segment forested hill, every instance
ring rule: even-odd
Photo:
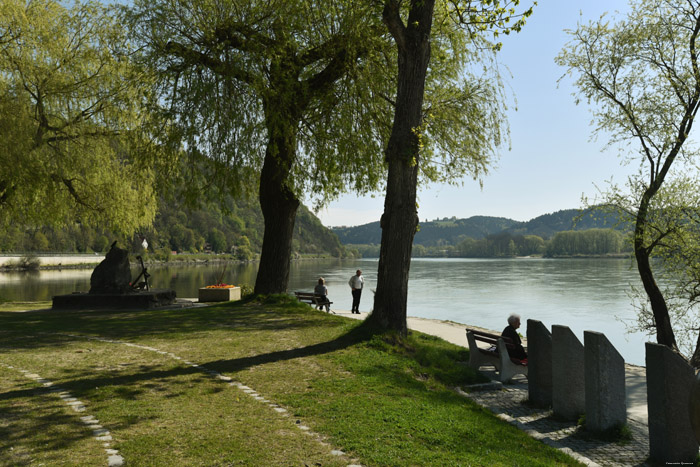
[[[161,200],[153,227],[128,238],[106,230],[89,228],[77,223],[58,228],[21,226],[16,224],[6,226],[0,230],[0,252],[104,252],[115,239],[122,245],[137,249],[144,237],[148,242],[150,252],[168,254],[172,252],[202,252],[233,253],[238,259],[245,260],[253,259],[260,253],[264,228],[262,213],[256,201],[228,200],[224,211],[216,205],[205,206],[198,209],[188,209],[176,200]],[[292,249],[295,254],[344,256],[348,253],[335,234],[321,224],[318,218],[304,206],[300,206],[296,218]]]
[[[482,238],[488,235],[501,232],[519,223],[509,219],[484,216],[475,216],[467,219],[445,218],[441,220],[428,221],[420,223],[420,228],[414,239],[414,244],[422,244],[428,246],[440,244],[453,244],[465,237]],[[346,227],[332,228],[334,232],[343,244],[381,244],[381,229],[378,221],[354,227]]]
[[[624,230],[628,227],[621,223],[619,216],[605,212],[600,209],[591,209],[584,211],[577,209],[569,209],[539,216],[527,222],[518,222],[504,230],[513,235],[536,235],[548,240],[558,232],[576,230],[587,230],[596,228],[603,229],[613,229]]]
[[[594,228],[619,228],[617,216],[605,213],[598,209],[593,209],[583,212],[577,209],[571,209],[543,215],[526,222],[520,222],[507,218],[483,216],[474,216],[466,219],[446,218],[429,221],[421,222],[413,243],[426,246],[447,245],[453,245],[465,238],[481,239],[491,235],[505,232],[514,235],[535,235],[548,239],[558,232],[573,230],[586,230]],[[339,227],[332,229],[343,244],[379,244],[381,240],[381,230],[377,221],[369,224],[353,227]]]

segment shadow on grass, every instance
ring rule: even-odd
[[[259,355],[228,360],[217,360],[199,364],[209,370],[215,370],[219,372],[237,372],[254,366],[323,354],[346,348],[369,339],[377,330],[361,324],[332,340],[292,349],[277,351]],[[134,397],[138,390],[127,388],[140,383],[146,385],[151,381],[195,374],[203,375],[202,370],[196,368],[179,366],[169,370],[159,370],[151,369],[126,375],[112,376],[101,376],[95,377],[93,373],[87,373],[76,370],[69,370],[68,381],[60,381],[58,385],[80,397],[86,391],[96,387],[113,386],[121,387],[120,391],[128,397]],[[27,397],[27,390],[19,390],[0,393],[0,401],[18,397]]]
[[[2,340],[0,350],[19,349],[32,349],[65,345],[67,341],[65,336],[58,339],[40,335],[42,333],[77,333],[98,335],[105,338],[122,339],[141,338],[147,336],[194,333],[220,328],[227,328],[239,331],[270,331],[303,329],[311,327],[336,327],[342,318],[327,315],[322,312],[310,312],[310,306],[296,302],[284,303],[284,298],[281,303],[265,303],[246,301],[200,308],[189,308],[170,310],[126,310],[40,311],[24,313],[0,312],[0,325]],[[29,334],[35,339],[25,339]]]
[[[236,372],[241,371],[255,366],[286,361],[294,359],[325,354],[337,351],[368,340],[374,335],[381,331],[364,323],[353,328],[348,332],[339,336],[332,340],[301,347],[290,349],[271,352],[254,356],[231,359],[210,361],[205,366],[219,371]]]

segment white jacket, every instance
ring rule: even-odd
[[[364,280],[362,275],[358,276],[354,275],[350,278],[349,283],[350,287],[354,289],[362,289],[363,287]]]

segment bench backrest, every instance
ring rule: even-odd
[[[467,333],[471,332],[475,340],[483,342],[493,346],[497,346],[498,339],[502,339],[508,348],[514,348],[514,343],[510,338],[473,329],[465,328]]]

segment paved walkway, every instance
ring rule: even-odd
[[[628,426],[633,440],[624,443],[608,442],[587,438],[577,432],[576,423],[559,421],[552,418],[552,410],[537,409],[522,403],[528,399],[527,379],[520,375],[513,379],[513,384],[504,385],[497,381],[495,372],[492,367],[482,367],[481,371],[493,379],[491,383],[464,388],[460,392],[480,405],[489,409],[499,417],[525,431],[531,436],[565,452],[588,466],[644,466],[649,453],[647,408],[646,401],[646,379],[645,368],[626,364],[626,385]],[[408,328],[440,337],[457,345],[467,347],[465,329],[466,325],[452,322],[419,318],[407,318]],[[333,310],[339,315],[357,319],[364,319],[368,314],[352,314],[348,311]]]

